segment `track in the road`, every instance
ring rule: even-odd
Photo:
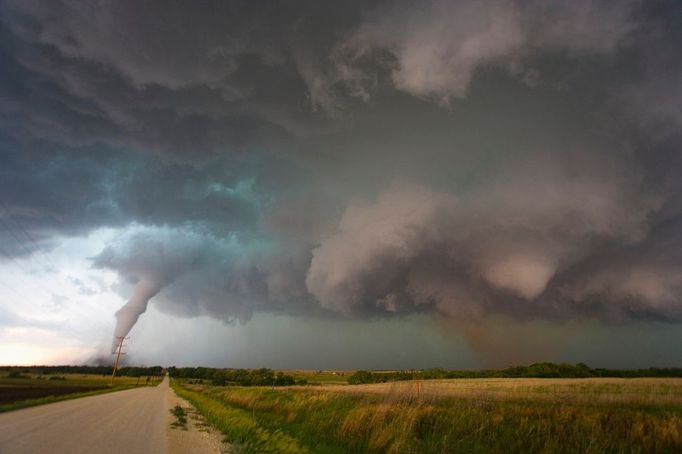
[[[168,414],[166,399],[169,385],[167,376],[157,387],[147,387],[72,400],[0,414],[0,454],[78,453],[118,454],[153,453],[163,453],[167,451],[166,429]]]

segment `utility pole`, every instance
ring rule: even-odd
[[[122,349],[124,345],[124,341],[129,338],[127,337],[121,336],[117,336],[116,339],[117,339],[116,358],[115,363],[112,374],[110,385],[113,386],[113,384],[116,372],[118,368],[119,360],[121,355],[126,353],[122,353]]]

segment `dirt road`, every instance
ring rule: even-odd
[[[128,453],[168,453],[168,393],[173,393],[169,388],[168,377],[157,387],[147,387],[72,400],[0,414],[0,454],[42,453]]]

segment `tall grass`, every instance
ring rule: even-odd
[[[296,439],[280,430],[269,430],[261,425],[253,412],[233,406],[224,401],[218,400],[204,394],[174,385],[175,390],[178,395],[190,401],[199,412],[205,417],[208,422],[220,430],[237,451],[251,453],[288,453],[295,454],[309,452],[306,448],[300,445]]]
[[[342,393],[361,394],[378,394],[399,399],[408,396],[419,396],[431,399],[443,397],[481,401],[502,401],[533,402],[541,401],[557,403],[566,402],[577,405],[611,405],[648,406],[654,408],[682,408],[682,379],[674,378],[637,378],[633,379],[611,378],[565,379],[540,379],[534,378],[506,379],[483,379],[432,380],[418,381],[396,382],[350,386],[328,386],[324,390]]]
[[[548,401],[541,399],[507,400],[465,399],[453,396],[408,392],[378,393],[326,391],[322,388],[277,390],[266,388],[225,388],[196,387],[179,389],[179,393],[190,400],[207,419],[225,433],[229,441],[236,442],[243,452],[376,452],[401,453],[491,452],[682,452],[682,406],[668,403],[661,407],[623,401],[603,401],[597,406],[560,400]]]

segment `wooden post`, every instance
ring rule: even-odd
[[[116,358],[115,363],[112,374],[111,379],[110,385],[113,386],[115,376],[118,366],[120,358],[124,340],[126,339],[126,337],[120,336],[121,337],[117,337],[118,343],[116,354]]]

